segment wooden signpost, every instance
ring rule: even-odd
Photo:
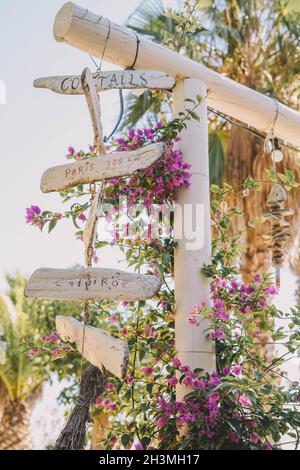
[[[98,328],[85,325],[72,317],[60,316],[56,316],[56,324],[57,332],[64,341],[75,342],[78,350],[92,364],[100,369],[103,367],[121,379],[125,376],[129,360],[129,350],[127,345],[124,341],[115,338],[108,333]],[[83,343],[83,336],[84,338],[84,346]]]
[[[62,191],[80,184],[89,184],[99,181],[129,175],[136,171],[148,168],[164,154],[165,146],[162,142],[148,145],[137,150],[122,152],[115,152],[108,155],[87,159],[63,165],[56,166],[46,170],[41,179],[41,190],[45,193],[56,191]]]
[[[173,88],[175,84],[175,79],[162,72],[147,70],[120,70],[118,71],[98,71],[92,74],[92,78],[96,88],[97,93],[109,90],[118,89],[164,89],[169,90]],[[80,75],[71,75],[67,76],[57,76],[37,78],[34,82],[34,86],[37,88],[45,88],[57,93],[71,95],[80,95],[84,93]]]
[[[98,154],[104,153],[105,154],[107,153],[103,141],[103,132],[101,120],[101,111],[99,99],[95,86],[92,75],[89,69],[85,68],[82,73],[81,80],[82,87],[86,98],[92,122],[94,133],[94,144],[97,149]]]
[[[153,275],[130,273],[118,270],[99,268],[62,269],[48,268],[42,268],[35,271],[30,278],[25,290],[25,297],[41,299],[74,300],[82,301],[85,300],[97,300],[102,299],[118,301],[129,301],[146,300],[151,298],[157,294],[161,285],[160,279]]]
[[[85,248],[85,261],[87,266],[91,266],[94,253],[95,241],[96,241],[98,220],[103,197],[102,187],[99,188],[92,202],[87,222],[86,221],[85,227],[83,233],[83,240]]]

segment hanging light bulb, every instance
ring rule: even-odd
[[[272,152],[272,161],[275,163],[281,162],[283,159],[283,154],[282,152],[277,138],[274,138],[274,146]]]

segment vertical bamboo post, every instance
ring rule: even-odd
[[[188,122],[187,129],[181,134],[182,140],[179,144],[185,161],[191,164],[192,182],[189,188],[178,191],[175,213],[175,236],[182,231],[182,236],[177,238],[177,245],[175,253],[175,296],[176,306],[175,329],[175,340],[178,357],[184,365],[189,365],[192,369],[201,368],[210,373],[215,369],[215,357],[214,346],[204,331],[207,327],[206,320],[199,326],[194,326],[188,323],[188,318],[193,306],[201,300],[209,300],[209,286],[207,280],[201,275],[200,270],[203,264],[209,262],[211,258],[210,200],[209,187],[208,127],[206,100],[195,110],[201,121],[192,120]],[[184,101],[188,98],[195,99],[196,95],[206,96],[206,85],[198,79],[185,78],[177,81],[173,96],[173,110],[175,115],[193,106],[193,105]],[[191,250],[191,240],[188,239],[187,224],[191,224],[191,218],[193,223],[193,230],[201,231],[204,245]],[[176,391],[177,400],[181,400],[188,391],[186,386],[178,384]],[[204,211],[203,216],[198,221],[195,216],[197,205]],[[192,209],[193,216],[188,218],[188,212]]]

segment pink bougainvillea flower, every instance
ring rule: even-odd
[[[215,318],[220,320],[227,321],[229,320],[229,313],[225,311],[217,311],[215,314]]]
[[[272,449],[271,445],[267,442],[266,441],[263,445],[263,449],[266,450],[272,450]]]
[[[133,376],[129,376],[126,380],[127,385],[132,385],[133,381],[134,381],[134,377]]]
[[[209,382],[210,385],[216,386],[220,384],[221,382],[221,381],[217,372],[213,372],[210,377]]]
[[[188,318],[188,322],[192,325],[196,325],[197,323],[197,318],[194,316],[196,315],[190,314]]]
[[[267,306],[267,300],[263,297],[262,296],[259,300],[259,303],[260,307],[264,308],[265,307]]]
[[[144,450],[143,446],[139,443],[138,442],[135,446],[135,450]]]
[[[244,395],[240,395],[239,397],[239,401],[242,406],[246,408],[248,408],[252,406],[252,402],[250,398],[248,396]]]
[[[75,151],[74,147],[70,146],[68,148],[68,153],[70,154],[74,154],[75,152]]]
[[[26,354],[29,358],[33,358],[39,355],[40,351],[38,348],[33,348],[29,350]]]
[[[114,324],[119,322],[117,314],[114,314],[110,316],[107,319],[109,322]]]
[[[277,286],[275,285],[270,285],[269,287],[264,289],[264,292],[268,294],[269,295],[273,296],[278,294],[279,290]]]
[[[169,386],[176,386],[178,383],[178,379],[175,377],[171,377],[173,378],[169,378],[168,381]]]
[[[153,373],[153,368],[148,366],[147,366],[143,368],[142,371],[145,375],[152,375]]]
[[[178,357],[174,357],[172,361],[172,363],[175,368],[179,368],[181,366],[181,362],[179,358]]]
[[[37,206],[33,205],[29,208],[26,208],[26,223],[33,223],[37,216],[39,216],[41,213],[41,209]]]
[[[230,432],[229,434],[229,438],[232,443],[237,444],[239,443],[240,439],[239,435],[235,432]]]
[[[118,438],[116,436],[112,436],[109,440],[109,444],[112,445],[113,445],[117,442]]]
[[[84,222],[88,219],[86,217],[82,212],[78,217],[78,219]]]
[[[51,332],[51,334],[49,336],[49,341],[52,343],[56,343],[58,341],[59,337],[57,333],[53,332]]]
[[[230,375],[231,371],[231,368],[229,367],[224,367],[222,371],[222,373],[225,377],[226,376]]]
[[[159,428],[161,428],[165,426],[168,420],[168,416],[162,416],[155,421],[155,425]]]
[[[250,437],[250,441],[255,444],[257,444],[258,443],[260,439],[257,433],[253,432],[249,437]]]
[[[145,329],[145,331],[148,336],[152,336],[155,335],[156,331],[156,328],[152,326],[147,326]]]
[[[106,387],[106,390],[109,392],[111,392],[115,390],[115,384],[111,383],[108,383]]]
[[[243,367],[240,365],[235,365],[232,369],[232,373],[236,376],[238,376],[242,374]]]
[[[205,389],[206,387],[206,382],[202,379],[196,379],[194,380],[193,380],[192,384],[192,388],[195,389]]]
[[[212,340],[217,340],[219,341],[224,340],[226,339],[226,335],[223,329],[224,328],[218,328],[210,335]]]
[[[65,355],[62,349],[60,348],[55,348],[57,349],[53,349],[51,353],[54,358],[56,359],[60,359],[65,357]]]

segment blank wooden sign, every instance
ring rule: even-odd
[[[87,266],[90,266],[92,264],[92,260],[97,233],[97,227],[101,205],[103,197],[103,192],[100,186],[95,195],[90,209],[89,214],[83,233],[83,240],[85,248],[85,261]]]
[[[41,299],[74,300],[95,300],[102,299],[118,301],[132,301],[149,299],[157,294],[161,286],[160,280],[155,275],[149,275],[132,273],[111,269],[90,268],[70,269],[41,268],[35,271],[32,275],[25,289],[25,297]]]
[[[119,71],[98,71],[93,73],[93,77],[96,89],[98,93],[103,91],[115,89],[172,89],[175,84],[175,80],[171,77],[160,71],[134,70],[123,70]],[[45,88],[61,94],[74,95],[79,95],[84,93],[81,82],[81,78],[80,75],[70,75],[66,76],[55,76],[38,78],[34,82],[34,87],[39,88]]]
[[[166,146],[160,142],[158,143],[150,144],[137,150],[132,151],[116,152],[110,154],[78,161],[68,164],[53,167],[45,171],[41,180],[41,190],[45,193],[56,191],[62,191],[80,184],[87,184],[96,182],[102,180],[129,175],[136,171],[148,168],[163,155]]]
[[[107,154],[106,149],[103,142],[103,130],[101,120],[101,111],[99,98],[95,87],[92,75],[89,69],[85,68],[82,73],[81,78],[81,82],[83,90],[85,94],[92,122],[94,133],[94,143],[97,148],[97,152],[100,154]]]
[[[100,369],[104,366],[108,370],[119,378],[123,378],[125,376],[129,360],[129,350],[127,344],[123,341],[112,336],[101,329],[86,325],[85,328],[83,323],[71,317],[61,316],[56,316],[56,328],[59,335],[64,341],[75,342],[78,350],[89,362]],[[84,336],[84,349],[83,346],[83,334]]]

